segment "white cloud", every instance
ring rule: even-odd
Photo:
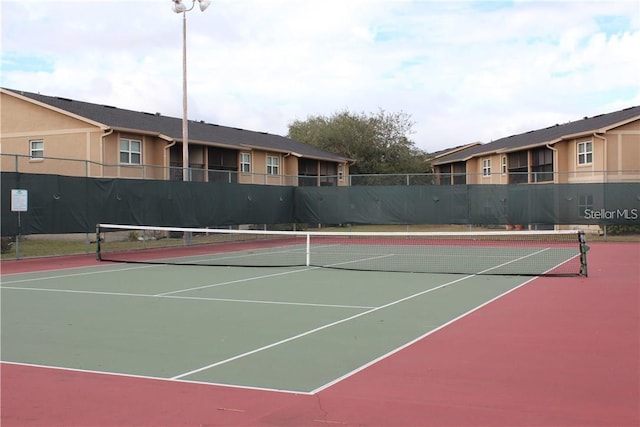
[[[637,1],[484,2],[383,0],[215,0],[203,14],[197,10],[187,13],[188,33],[189,118],[237,127],[286,135],[288,123],[312,115],[327,115],[346,109],[356,112],[402,111],[411,115],[415,123],[412,138],[420,148],[432,151],[480,140],[486,142],[516,133],[640,104],[640,54],[640,11]],[[137,110],[180,116],[182,109],[182,17],[172,12],[170,0],[92,1],[2,1],[2,86]]]

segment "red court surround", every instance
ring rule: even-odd
[[[590,278],[539,278],[402,351],[313,396],[246,390],[166,381],[131,378],[1,364],[1,426],[458,426],[640,426],[640,243],[593,243],[589,256]],[[2,273],[73,267],[96,263],[90,256],[2,262]]]

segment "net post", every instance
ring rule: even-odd
[[[100,231],[100,224],[96,224],[96,260],[101,261],[101,249],[100,242],[101,244]]]
[[[578,236],[580,251],[580,261],[581,265],[580,270],[580,275],[588,278],[587,259],[587,251],[589,250],[589,246],[586,243],[585,231],[581,230],[578,232]]]
[[[306,233],[306,267],[309,267],[310,265],[310,233]]]

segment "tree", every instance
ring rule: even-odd
[[[321,116],[311,116],[303,121],[297,120],[289,124],[288,137],[299,141],[355,160],[355,164],[349,168],[351,174],[426,173],[431,171],[427,153],[417,148],[409,138],[413,124],[409,115],[405,113],[387,113],[382,110],[368,116],[363,113],[357,114],[344,110],[329,117]]]

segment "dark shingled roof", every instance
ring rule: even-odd
[[[109,106],[90,103],[59,97],[46,96],[38,94],[8,89],[9,91],[107,126],[111,128],[136,130],[150,132],[169,137],[178,141],[182,141],[182,119],[150,113],[133,111]],[[189,120],[189,140],[195,142],[226,145],[236,147],[240,149],[251,147],[262,149],[266,151],[273,150],[280,152],[291,152],[310,158],[340,162],[350,161],[349,159],[282,136],[207,123]]]
[[[577,135],[604,131],[615,125],[635,119],[640,119],[640,106],[635,106],[623,110],[591,117],[586,117],[581,120],[564,124],[558,124],[549,127],[499,139],[490,143],[478,145],[441,157],[432,163],[437,164],[445,164],[453,162],[464,161],[474,156],[502,151],[514,151],[525,147],[538,146],[556,142],[571,135]]]

